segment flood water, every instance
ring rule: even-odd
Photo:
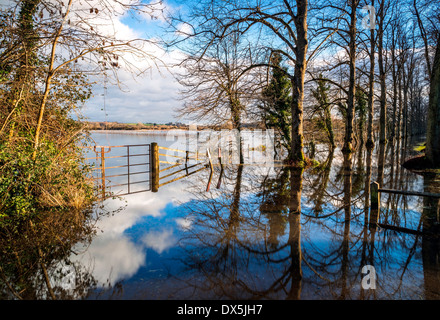
[[[365,205],[369,198],[367,185],[379,177],[376,150],[372,155],[371,173],[366,165],[367,151],[363,149],[355,153],[351,159],[344,158],[339,148],[330,154],[324,147],[314,155],[320,166],[299,171],[275,164],[271,167],[255,165],[225,165],[221,175],[219,166],[215,166],[210,180],[210,169],[204,170],[172,183],[160,187],[158,192],[145,191],[105,200],[97,210],[108,212],[95,223],[98,231],[92,242],[84,246],[78,244],[70,258],[72,267],[68,267],[70,282],[61,283],[67,291],[80,292],[74,299],[266,299],[274,300],[301,299],[393,300],[408,299],[423,300],[440,298],[439,243],[437,237],[416,232],[427,228],[424,217],[438,214],[438,201],[427,200],[421,197],[382,193],[379,223],[402,229],[382,227],[372,228],[368,225],[369,210]],[[411,148],[394,147],[387,150],[382,186],[389,189],[440,192],[438,178],[420,176],[405,169],[400,164],[413,153]],[[163,146],[173,145],[164,135],[95,132],[93,136],[97,145],[134,145],[155,142]],[[96,281],[95,285],[79,291],[72,280],[84,276],[79,273],[86,273]]]

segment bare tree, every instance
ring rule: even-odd
[[[235,34],[221,40],[217,43],[212,45],[203,57],[189,54],[177,65],[183,70],[177,76],[178,81],[183,85],[182,96],[184,103],[177,111],[180,116],[200,121],[209,121],[210,124],[217,125],[225,125],[229,123],[236,129],[241,129],[243,112],[245,111],[245,105],[251,95],[252,86],[250,80],[246,76],[243,71],[247,67],[249,62],[248,53],[238,42],[238,34]]]
[[[115,7],[120,10],[127,10],[134,9],[143,12],[150,7],[138,2],[131,1],[127,5],[119,2],[103,1],[92,3],[85,7],[70,0],[66,4],[62,1],[48,2],[42,1],[39,13],[39,31],[44,42],[43,46],[47,47],[49,59],[41,100],[38,109],[38,118],[35,130],[33,159],[35,157],[39,144],[42,124],[48,97],[51,91],[53,77],[67,66],[73,63],[77,63],[79,59],[87,57],[89,63],[100,63],[104,66],[108,66],[115,69],[125,62],[125,67],[135,67],[134,63],[127,59],[127,53],[143,58],[151,59],[152,55],[145,51],[145,39],[119,39],[115,32],[111,33],[100,29],[99,25],[103,19],[111,22],[115,14]],[[65,49],[67,57],[61,62],[58,58],[58,51]]]
[[[341,59],[337,56],[338,62],[333,63],[328,67],[323,69],[325,71],[344,72],[344,66],[348,66],[348,81],[341,82],[337,81],[331,81],[331,83],[340,89],[346,96],[345,103],[339,103],[340,108],[342,108],[345,119],[345,134],[343,152],[349,154],[354,151],[354,123],[355,111],[356,89],[356,73],[357,69],[356,64],[357,55],[358,35],[359,32],[357,26],[358,21],[357,12],[360,2],[359,0],[351,0],[349,1],[339,1],[335,2],[329,1],[323,1],[320,8],[324,13],[320,19],[322,26],[321,28],[332,32],[330,40],[334,46],[342,48],[343,55]],[[315,80],[323,80],[320,78],[315,78]],[[328,76],[326,81],[330,81]]]
[[[303,116],[304,82],[308,59],[307,55],[309,44],[307,34],[308,0],[286,1],[280,1],[276,3],[256,1],[243,4],[238,1],[227,1],[213,0],[200,3],[199,10],[194,13],[191,18],[184,21],[193,25],[194,33],[189,37],[199,37],[204,36],[208,41],[204,42],[204,49],[199,51],[201,56],[219,39],[225,38],[231,33],[237,32],[244,33],[252,37],[259,48],[271,52],[277,52],[284,56],[293,69],[287,71],[292,84],[291,124],[292,128],[291,153],[289,159],[292,164],[300,166],[304,165],[303,138]],[[247,70],[271,67],[269,60],[261,61],[252,61]],[[262,56],[267,58],[271,54],[266,54]]]
[[[177,75],[177,79],[183,87],[181,91],[183,106],[176,110],[179,116],[201,122],[208,121],[210,125],[214,125],[236,129],[240,135],[244,118],[256,92],[258,92],[256,78],[243,71],[250,63],[250,47],[242,44],[238,33],[233,33],[220,39],[206,50],[202,57],[192,54],[187,55],[178,65],[184,71]],[[243,163],[242,140],[239,136],[239,146],[240,163]],[[196,45],[192,49],[197,49]]]

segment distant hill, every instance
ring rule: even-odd
[[[176,129],[187,130],[189,129],[189,125],[181,123],[168,123],[164,124],[150,123],[130,123],[108,122],[86,122],[88,130],[169,130]],[[196,127],[200,130],[207,129],[219,130],[224,129],[232,129],[228,126],[216,126],[199,125]],[[249,129],[262,129],[262,127],[257,124],[244,124],[242,128]]]
[[[181,123],[168,123],[164,124],[150,123],[130,123],[108,122],[86,122],[88,130],[134,130],[138,131],[147,130],[149,131],[154,130],[158,131],[175,130],[189,130],[189,125]],[[324,142],[327,141],[326,135],[322,129],[320,129],[316,122],[312,120],[304,120],[304,132],[305,138],[309,141],[319,142],[320,141]],[[333,119],[334,130],[336,141],[342,143],[344,132],[344,123],[339,119]],[[243,130],[264,130],[264,126],[260,123],[248,123],[243,125]],[[212,129],[213,130],[232,129],[230,125],[217,126],[197,125],[198,130]]]
[[[87,122],[87,128],[90,130],[161,130],[180,129],[187,130],[189,126],[179,123],[158,124],[154,123],[130,123],[108,122]]]

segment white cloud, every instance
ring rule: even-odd
[[[145,74],[141,76],[132,75],[128,70],[120,70],[118,75],[122,86],[123,91],[115,85],[108,85],[108,89],[105,91],[102,85],[95,86],[94,97],[87,102],[82,111],[82,113],[92,121],[100,121],[137,122],[155,122],[160,123],[164,122],[175,121],[174,114],[174,110],[180,106],[182,102],[179,99],[179,91],[182,89],[180,85],[174,78],[172,72],[175,70],[153,67]],[[160,55],[163,60],[164,64],[171,65],[180,57],[180,53],[165,54],[156,49],[156,56]],[[106,113],[104,111],[104,104]]]
[[[82,265],[91,267],[93,275],[100,285],[105,285],[106,283],[113,284],[124,278],[134,275],[141,266],[145,264],[146,259],[146,255],[142,247],[138,246],[132,242],[126,237],[121,236],[117,237],[107,235],[105,236],[97,237],[92,246],[89,247],[86,254],[82,255],[77,258],[72,258],[73,262],[76,259],[82,263]]]
[[[180,24],[179,24],[175,33],[180,36],[189,36],[193,34],[193,28],[190,24],[186,23],[182,23]]]
[[[177,184],[164,186],[159,193],[148,192],[133,194],[125,197],[127,204],[125,209],[112,216],[104,217],[97,222],[96,227],[104,232],[97,234],[85,253],[71,256],[72,262],[80,262],[86,269],[90,269],[91,273],[100,285],[105,285],[107,281],[111,284],[133,275],[148,262],[145,248],[151,248],[160,254],[175,245],[176,240],[171,227],[160,231],[155,230],[148,232],[138,241],[132,241],[126,231],[134,226],[146,217],[154,217],[158,218],[164,216],[164,210],[169,203],[174,203],[177,194],[181,203],[189,200],[190,195],[183,196],[181,192],[182,185]],[[125,205],[125,201],[109,199],[103,204],[106,211],[111,212],[116,210]]]
[[[193,221],[189,218],[187,217],[183,218],[178,218],[175,220],[178,226],[184,230],[188,230],[191,229]]]
[[[152,249],[156,251],[156,252],[160,254],[165,251],[172,247],[176,244],[176,239],[173,234],[173,230],[169,229],[159,231],[152,231],[144,235],[142,241],[147,247]]]

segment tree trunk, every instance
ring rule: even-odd
[[[40,137],[43,120],[46,105],[49,94],[51,89],[52,81],[55,71],[54,65],[55,63],[55,55],[60,35],[63,29],[64,20],[65,20],[69,13],[72,5],[73,0],[69,0],[66,9],[66,13],[64,14],[63,21],[57,31],[54,37],[52,44],[50,59],[48,69],[47,77],[45,83],[45,88],[43,96],[39,106],[39,111],[37,123],[35,130],[35,134],[34,141],[32,160],[36,160],[37,151],[40,141]]]
[[[431,76],[428,116],[426,151],[426,156],[429,163],[432,167],[440,168],[440,46],[438,43],[437,46]]]
[[[400,70],[398,78],[398,93],[399,91],[398,97],[399,101],[398,106],[397,125],[396,132],[396,138],[399,142],[400,144],[401,136],[402,117],[403,101],[403,83],[402,75],[404,67],[404,61],[400,61]]]
[[[387,110],[386,87],[386,77],[384,64],[383,57],[383,18],[381,18],[381,22],[379,26],[379,33],[378,50],[379,56],[378,54],[379,74],[381,91],[380,100],[380,107],[379,130],[379,143],[385,145],[387,141],[386,136],[386,131],[387,115],[386,108]]]
[[[396,120],[397,112],[398,88],[397,82],[398,80],[398,74],[400,71],[397,65],[398,63],[396,59],[396,52],[397,48],[395,35],[395,31],[393,28],[392,33],[392,47],[391,51],[392,59],[392,75],[393,91],[392,110],[391,129],[390,138],[393,146],[396,138],[396,128],[397,124]]]
[[[374,86],[375,64],[375,42],[376,44],[374,33],[375,35],[375,30],[371,28],[370,35],[370,65],[369,82],[368,105],[368,114],[367,137],[367,141],[366,146],[368,150],[372,150],[374,147],[373,129],[374,107]],[[374,7],[374,0],[372,4]]]
[[[386,78],[384,63],[383,41],[384,29],[384,18],[385,14],[384,9],[385,0],[382,0],[380,4],[380,18],[378,34],[378,54],[379,76],[381,90],[380,101],[379,136],[378,178],[377,181],[381,186],[383,182],[384,167],[385,159],[385,155],[387,140],[386,136],[387,116]]]
[[[15,118],[18,112],[17,112],[23,105],[23,97],[27,96],[27,93],[32,90],[32,86],[34,75],[34,67],[37,63],[36,44],[37,46],[38,36],[34,26],[34,15],[41,0],[26,0],[21,2],[18,22],[20,39],[22,43],[22,48],[19,53],[18,60],[18,66],[10,93],[11,97],[11,102],[6,105],[7,111],[12,124],[9,131],[9,140],[13,137],[15,129]],[[9,119],[6,119],[2,127],[6,126]]]
[[[290,161],[292,165],[299,166],[304,166],[305,159],[303,149],[303,109],[305,73],[307,65],[306,55],[308,47],[307,32],[307,0],[297,0],[297,18],[295,22],[297,33],[297,38],[296,59],[294,77],[292,81],[292,104],[291,108],[292,118],[292,133]]]
[[[240,164],[244,164],[243,148],[242,142],[241,131],[242,127],[241,118],[241,113],[242,107],[238,99],[234,99],[230,98],[231,111],[232,121],[234,129],[238,130],[237,144],[239,155],[239,162]]]
[[[411,71],[408,66],[408,71],[407,73],[404,65],[402,69],[403,85],[403,95],[402,126],[401,130],[402,142],[402,146],[406,147],[407,143],[408,131],[408,101],[409,79],[409,74]],[[402,148],[403,151],[406,148]]]
[[[336,147],[333,125],[331,115],[330,105],[326,105],[324,109],[325,124],[328,137],[330,145],[330,151],[333,152],[333,151]]]
[[[345,139],[344,146],[342,151],[347,154],[353,152],[354,128],[355,105],[356,87],[356,34],[357,30],[356,26],[357,20],[356,14],[357,4],[357,0],[351,0],[350,28],[349,32],[350,36],[349,49],[349,68],[350,68],[348,93],[347,106],[346,125],[345,130]]]

